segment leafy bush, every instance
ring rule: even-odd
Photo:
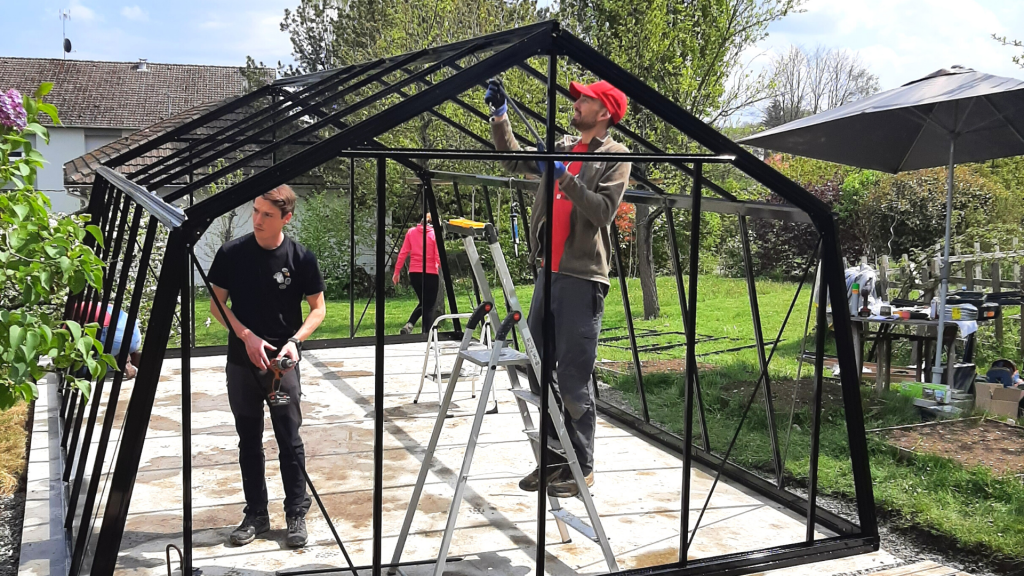
[[[89,216],[63,216],[50,213],[51,206],[47,197],[33,187],[38,169],[43,166],[43,156],[31,145],[30,134],[48,143],[48,132],[36,119],[43,112],[59,125],[56,107],[41,100],[53,86],[45,82],[31,97],[23,97],[13,89],[0,94],[0,255],[0,280],[2,287],[0,306],[0,409],[9,408],[20,400],[33,400],[38,394],[35,382],[48,371],[63,370],[67,383],[89,394],[89,381],[75,378],[71,374],[86,366],[93,379],[103,377],[108,367],[116,367],[115,358],[103,353],[103,344],[96,339],[99,326],[95,323],[82,326],[75,322],[62,320],[62,303],[88,286],[101,289],[103,263],[85,242],[90,234],[99,245],[103,240],[99,228],[89,224]]]

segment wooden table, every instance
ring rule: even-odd
[[[877,341],[876,352],[877,366],[876,389],[881,391],[890,389],[890,374],[892,350],[892,340],[899,339],[914,341],[917,348],[917,377],[920,382],[930,381],[928,370],[932,356],[923,344],[935,341],[938,321],[934,320],[900,319],[902,318],[888,319],[873,317],[852,316],[851,320],[854,324],[853,334],[858,370],[863,375],[863,343],[868,340]],[[947,349],[947,366],[955,366],[956,360],[955,340],[960,328],[955,322],[947,321],[944,328],[944,345]],[[899,326],[931,328],[924,334],[916,334],[895,332],[891,329]],[[870,324],[878,324],[881,328],[870,337],[865,335]],[[947,369],[946,384],[952,387],[955,370]]]

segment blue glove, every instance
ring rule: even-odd
[[[562,161],[554,161],[554,175],[556,180],[561,178],[566,173],[567,167]],[[538,169],[542,174],[547,170],[547,161],[538,160],[536,163]],[[545,151],[545,147],[542,143],[538,143],[537,148],[541,152]]]
[[[507,114],[507,96],[500,79],[496,78],[488,79],[488,85],[484,97],[484,101],[491,107],[492,113],[492,117],[498,117]]]

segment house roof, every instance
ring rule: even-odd
[[[31,93],[43,82],[54,82],[54,88],[45,99],[57,106],[62,124],[72,126],[140,129],[201,104],[243,94],[245,81],[238,67],[150,63],[146,63],[144,71],[140,71],[140,62],[118,62],[32,58],[0,57],[0,89],[14,88],[24,93]],[[275,71],[265,68],[267,82],[274,80]]]
[[[164,120],[160,121],[69,161],[64,164],[65,186],[80,186],[92,183],[95,171],[102,163],[207,113],[235,99],[230,97],[197,105]],[[182,146],[182,143],[172,143],[166,146],[158,147],[135,159],[118,167],[119,172],[127,174],[171,153]]]

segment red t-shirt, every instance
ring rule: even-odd
[[[552,272],[559,272],[561,258],[564,251],[565,244],[570,232],[572,203],[568,196],[562,193],[556,179],[554,190],[554,200],[552,220]],[[581,162],[575,161],[567,164],[567,172],[574,176],[578,175],[581,169]],[[589,145],[581,141],[572,149],[572,153],[580,153],[589,151]]]

